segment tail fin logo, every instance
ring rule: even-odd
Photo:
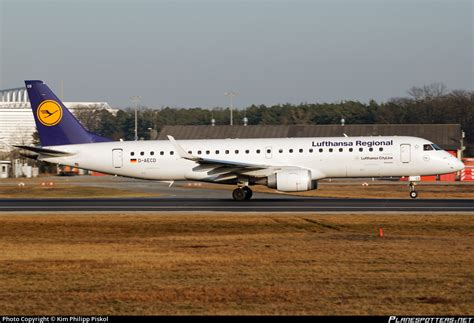
[[[63,112],[61,107],[56,101],[50,100],[44,100],[39,106],[37,110],[37,118],[43,125],[48,126],[54,126],[60,122],[62,118]]]

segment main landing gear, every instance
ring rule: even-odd
[[[247,186],[242,186],[244,187],[239,187],[234,190],[232,194],[234,200],[239,201],[250,200],[253,194],[252,190]]]
[[[415,189],[415,184],[416,186],[415,182],[410,182],[409,186],[410,188],[410,197],[414,199],[415,198],[417,198],[418,194],[416,190]]]

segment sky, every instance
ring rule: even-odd
[[[0,0],[0,89],[22,86],[25,79],[42,79],[59,95],[63,84],[65,101],[105,101],[114,107],[131,107],[130,96],[141,95],[144,107],[204,107],[229,106],[229,98],[223,94],[231,90],[238,93],[234,100],[234,106],[240,108],[255,104],[338,102],[342,100],[376,101],[382,102],[394,97],[406,96],[408,88],[438,82],[443,83],[450,89],[473,90],[473,2],[469,0],[255,0],[177,0],[173,1],[149,0]]]

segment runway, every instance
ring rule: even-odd
[[[166,211],[215,211],[238,212],[340,212],[354,211],[363,212],[371,211],[386,212],[398,211],[409,212],[444,212],[448,211],[469,212],[474,212],[474,199],[419,199],[415,200],[403,199],[332,199],[310,198],[259,198],[243,202],[237,202],[230,199],[224,199],[168,198],[127,198],[125,199],[0,199],[0,212],[27,211],[48,211],[52,212],[75,211],[153,211],[161,212]]]

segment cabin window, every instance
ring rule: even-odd
[[[362,147],[358,149],[360,150],[358,151],[363,152],[363,148]]]
[[[349,148],[349,152],[353,152],[353,148]]]
[[[289,149],[289,153],[293,153],[293,149]]]
[[[320,147],[319,152],[322,153],[323,151],[322,147],[321,149]]]
[[[339,148],[339,152],[343,152],[343,148]]]
[[[383,147],[379,147],[379,151],[383,151]]]
[[[197,153],[199,155],[201,155],[202,151],[200,150],[198,150]]]
[[[216,150],[215,153],[217,156],[219,154],[219,150]]]
[[[283,149],[279,149],[279,153],[283,153]]]
[[[311,147],[309,150],[309,153],[313,153],[313,149]]]
[[[154,156],[154,151],[151,151],[150,154],[152,156]]]
[[[271,149],[267,149],[267,153],[270,154],[271,153]]]
[[[229,154],[229,150],[225,150],[225,154]]]
[[[329,152],[333,152],[333,148],[329,148]]]
[[[248,154],[249,154],[250,151],[249,150],[245,150],[245,153]]]
[[[188,154],[192,154],[192,151],[188,151]]]
[[[140,155],[143,156],[144,156],[144,152],[140,152]]]
[[[206,150],[206,155],[209,155],[210,153],[210,151],[208,150]]]
[[[164,155],[164,151],[160,151],[160,155]]]
[[[372,146],[371,148],[370,146],[369,151],[372,152],[373,150]]]
[[[238,154],[239,152],[239,150],[235,150],[235,154]]]
[[[435,149],[429,144],[425,144],[424,146],[423,144],[423,150],[426,151],[430,151]]]
[[[136,154],[133,152],[131,152],[130,155],[133,156]]]
[[[256,152],[257,154],[261,154],[259,153],[261,152],[260,149],[257,149]]]
[[[170,155],[174,155],[174,151],[170,151]]]
[[[299,149],[299,152],[302,153],[303,153],[303,149]]]

